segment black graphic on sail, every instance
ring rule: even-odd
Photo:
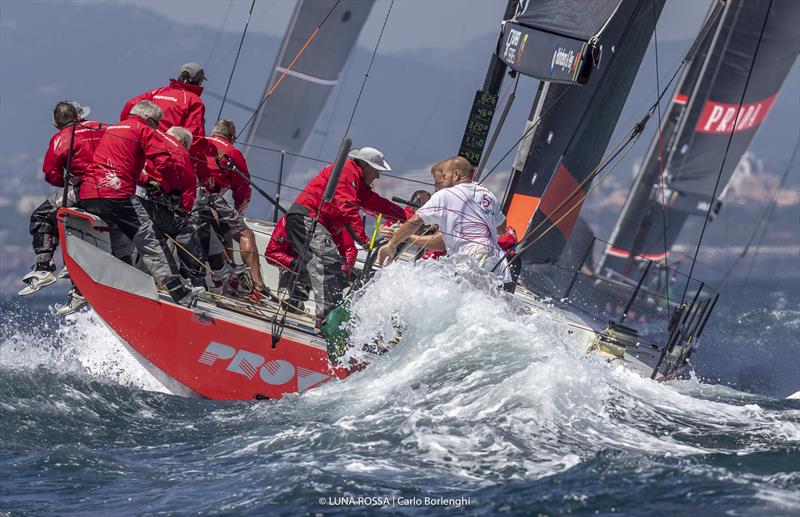
[[[620,2],[609,2],[604,11],[613,15],[601,22],[602,31],[593,38],[596,47],[594,67],[585,86],[541,82],[527,127],[536,126],[519,146],[505,203],[508,223],[518,230],[527,229],[526,243],[536,242],[522,256],[524,263],[553,263],[558,259],[578,217],[584,194],[590,186],[590,182],[580,185],[601,161],[653,32],[654,26],[664,4],[663,0],[650,2],[624,0]],[[602,2],[591,2],[585,5],[599,6]],[[572,194],[571,201],[563,203]],[[583,15],[573,11],[575,17]]]
[[[584,0],[530,0],[526,2],[519,2],[520,6],[512,19],[504,25],[498,56],[511,68],[525,75],[556,83],[586,84],[598,51],[597,40],[605,25],[619,7],[621,0],[595,0],[588,2]]]
[[[719,209],[721,195],[742,155],[750,143],[757,129],[767,116],[786,77],[800,50],[800,3],[795,0],[749,0],[745,2],[726,2],[715,29],[701,35],[695,45],[697,49],[682,77],[662,125],[662,145],[657,139],[652,143],[624,207],[598,270],[603,275],[629,275],[636,260],[631,255],[661,260],[676,241],[689,216],[705,216],[711,206],[713,216]],[[660,156],[666,158],[664,170],[664,214],[662,208]],[[711,199],[723,160],[717,199]],[[726,157],[725,153],[729,138],[732,142]]]
[[[374,0],[341,0],[325,23],[324,28],[306,48],[284,78],[275,93],[258,113],[249,131],[244,149],[251,171],[275,171],[275,156],[251,146],[261,146],[296,153],[301,152],[329,95],[337,84],[341,72],[374,4]],[[336,0],[298,0],[265,90],[264,96],[287,69],[315,29],[336,4]],[[285,166],[288,170],[291,157],[287,156]]]

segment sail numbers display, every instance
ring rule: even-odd
[[[461,145],[458,154],[468,160],[473,166],[477,166],[480,160],[486,142],[498,99],[497,95],[479,89],[476,94],[468,120],[467,125]]]

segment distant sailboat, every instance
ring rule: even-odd
[[[740,159],[768,114],[800,50],[800,2],[793,0],[749,0],[745,2],[718,3],[711,8],[713,27],[699,37],[686,59],[687,64],[662,123],[660,142],[657,135],[651,144],[598,267],[598,274],[620,279],[635,278],[642,267],[642,257],[661,261],[674,245],[690,216],[716,215],[720,209],[723,193]],[[663,167],[665,211],[662,215],[661,173]],[[711,198],[716,186],[717,195]]]

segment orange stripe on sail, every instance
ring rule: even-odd
[[[526,232],[531,219],[539,204],[540,197],[531,196],[515,193],[512,198],[506,217],[507,226],[513,227],[517,231],[520,236]]]

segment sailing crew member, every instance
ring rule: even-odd
[[[331,202],[323,204],[322,197],[327,185],[333,166],[324,167],[306,186],[298,196],[286,215],[286,229],[289,242],[299,258],[297,268],[306,271],[314,289],[317,325],[321,326],[326,315],[341,302],[343,291],[347,284],[346,276],[340,266],[340,256],[334,241],[342,232],[347,231],[363,246],[369,242],[358,209],[379,213],[390,219],[405,220],[403,208],[373,192],[372,185],[380,176],[381,171],[391,171],[390,167],[379,150],[368,147],[364,148],[351,150],[343,168]],[[315,217],[319,221],[312,236]]]
[[[434,191],[439,191],[443,186],[444,180],[443,176],[444,170],[444,166],[448,160],[444,160],[439,162],[438,162],[431,167],[430,171],[434,181]]]
[[[409,239],[410,243],[418,246],[425,251],[420,258],[425,259],[431,258],[435,259],[446,254],[444,251],[425,249],[426,245],[431,238],[438,237],[438,228],[434,226],[425,226],[420,228]],[[410,219],[416,212],[417,209],[425,204],[431,198],[431,194],[427,191],[423,190],[418,190],[413,193],[409,205],[404,206],[404,211],[406,219]],[[402,223],[404,221],[387,221],[380,229],[381,236],[385,238],[391,238]]]
[[[432,238],[424,245],[428,249],[444,249],[448,255],[466,254],[472,257],[483,270],[490,271],[495,268],[495,273],[506,283],[510,283],[512,279],[498,242],[498,232],[506,232],[505,218],[495,197],[491,192],[473,181],[473,167],[464,157],[457,156],[446,161],[443,167],[441,184],[442,188],[433,194],[430,200],[418,210],[415,215],[402,225],[379,251],[378,260],[382,264],[395,256],[397,246],[409,238],[424,224],[434,224],[440,227],[439,237]]]
[[[184,277],[189,277],[194,286],[205,286],[205,272],[204,265],[206,258],[203,245],[189,219],[196,198],[197,184],[194,167],[188,150],[192,142],[192,134],[185,128],[175,125],[165,133],[155,130],[163,141],[163,145],[173,158],[172,162],[173,166],[167,170],[159,170],[148,160],[140,176],[137,192],[157,231],[157,237],[169,236],[177,243],[176,247]],[[165,256],[170,262],[173,258],[171,253]],[[171,266],[174,270],[179,265],[172,263]],[[162,248],[166,248],[166,243],[162,241]]]
[[[437,259],[447,254],[444,250],[444,242],[438,232],[428,232],[418,231],[408,239],[411,243],[425,249],[422,259]],[[509,258],[514,255],[514,247],[518,241],[516,230],[509,226],[506,230],[498,239],[498,244],[503,251],[507,253]],[[444,179],[444,165],[448,160],[444,160],[435,164],[431,167],[431,172],[434,182],[435,191],[442,190]],[[414,193],[411,202],[421,207],[431,196],[428,192],[420,190]],[[381,228],[381,235],[386,238],[391,238],[396,232],[398,225]],[[518,275],[519,261],[515,261],[510,265],[512,278]],[[475,169],[471,167],[470,180],[474,178]],[[426,195],[419,198],[415,197],[422,193]],[[409,218],[413,215],[407,213]],[[406,207],[407,212],[409,207]]]
[[[203,91],[202,83],[206,79],[203,67],[196,63],[187,63],[181,66],[177,79],[170,79],[168,85],[148,91],[134,97],[126,102],[120,114],[120,121],[128,119],[133,106],[142,100],[149,100],[161,108],[163,114],[158,128],[163,132],[174,126],[184,127],[191,132],[195,141],[205,136],[204,118],[205,106],[200,97]]]
[[[156,131],[162,115],[161,109],[151,101],[144,100],[138,102],[130,111],[130,117],[121,122],[107,127],[94,154],[92,165],[87,169],[80,187],[80,206],[87,211],[99,216],[130,240],[148,271],[158,284],[165,286],[174,301],[189,306],[202,288],[192,289],[184,283],[177,271],[171,268],[166,256],[170,252],[157,237],[152,221],[136,193],[136,185],[146,161],[150,160],[154,168],[163,173],[176,167],[175,160]],[[131,263],[129,248],[114,230],[112,237],[112,253],[121,260]]]
[[[288,292],[292,277],[292,272],[297,270],[297,261],[299,256],[290,243],[286,231],[286,216],[283,216],[275,225],[264,255],[268,263],[276,266],[279,270],[279,297],[284,307],[291,312],[300,313],[305,313],[304,302],[308,300],[311,286],[306,270],[300,270],[298,279],[292,297]],[[343,231],[333,238],[335,244],[340,256],[344,258],[345,263],[341,265],[346,274],[350,274],[357,258],[357,250],[353,238],[347,231]]]
[[[194,220],[197,225],[209,224],[210,218],[219,221],[218,229],[224,243],[228,244],[233,240],[238,242],[243,262],[249,269],[254,285],[254,291],[250,294],[256,302],[271,295],[262,278],[258,251],[254,232],[246,226],[243,215],[251,197],[250,173],[243,155],[234,145],[236,138],[236,125],[231,119],[220,119],[215,124],[211,136],[203,138],[206,173],[197,172],[203,187],[195,207]],[[213,249],[212,242],[206,242],[209,257],[218,256],[218,250]],[[222,195],[231,190],[234,206],[230,206]]]
[[[93,155],[102,134],[102,123],[86,120],[91,108],[74,101],[62,101],[56,104],[53,113],[53,125],[58,131],[51,139],[44,158],[43,171],[47,182],[56,187],[64,187],[66,165],[70,158],[70,143],[72,146],[69,183],[67,191],[67,207],[76,204],[77,187],[81,178],[91,164]],[[23,276],[23,281],[29,285],[17,293],[22,296],[31,294],[55,282],[53,256],[58,244],[58,235],[56,221],[56,213],[63,203],[63,192],[61,188],[32,212],[29,229],[33,239],[33,248],[37,258],[31,272]],[[74,287],[67,303],[58,308],[57,313],[61,315],[70,314],[85,304],[85,300]]]

